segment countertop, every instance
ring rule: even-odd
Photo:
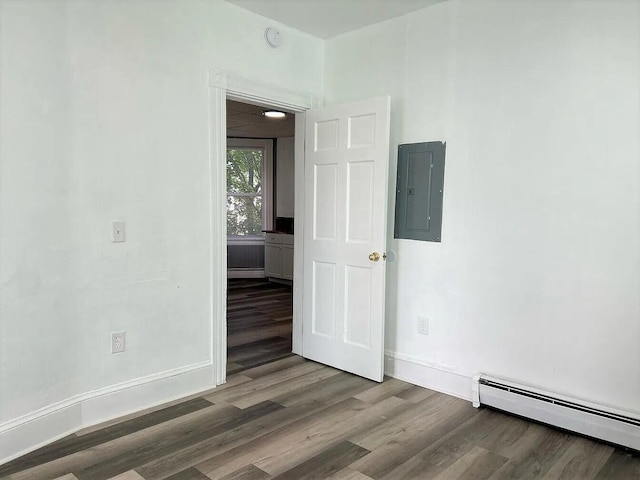
[[[265,233],[276,234],[282,234],[293,235],[293,232],[282,231],[276,230],[263,230],[261,231]]]

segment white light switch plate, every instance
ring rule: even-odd
[[[125,221],[112,221],[112,243],[121,243],[126,241],[126,236]]]

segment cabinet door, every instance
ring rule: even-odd
[[[265,245],[265,276],[270,277],[277,277],[281,276],[282,272],[282,258],[281,249],[280,245],[275,245],[267,243]]]
[[[294,137],[286,137],[277,139],[276,176],[276,216],[281,217],[294,217]]]
[[[294,250],[292,246],[282,246],[281,252],[282,262],[282,278],[290,280],[293,280],[293,268]]]

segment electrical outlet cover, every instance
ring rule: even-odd
[[[125,351],[126,332],[122,331],[117,332],[112,332],[111,337],[111,353],[121,353]]]
[[[418,317],[418,333],[424,335],[428,335],[429,333],[429,319],[425,317]]]

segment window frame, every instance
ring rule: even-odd
[[[225,165],[226,163],[226,156],[228,149],[239,148],[260,148],[264,149],[262,171],[262,230],[273,230],[273,212],[274,208],[273,187],[273,139],[239,138],[227,138],[227,143],[225,153]],[[229,235],[227,231],[227,238],[235,243],[262,243],[264,240],[264,232],[260,235]],[[226,185],[226,197],[233,196],[244,196],[240,193],[230,192]]]

